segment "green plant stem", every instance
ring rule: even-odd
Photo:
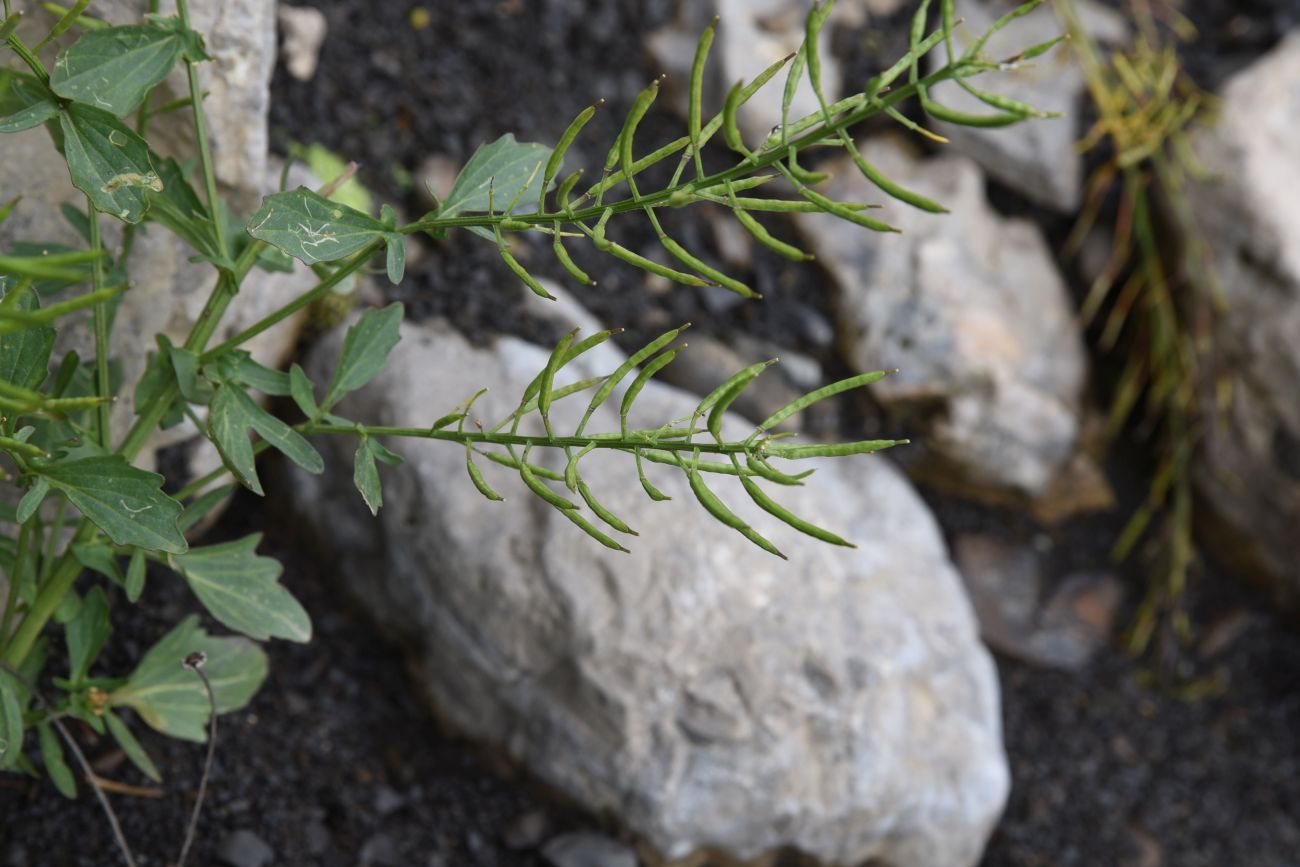
[[[362,267],[374,253],[384,246],[384,241],[380,239],[371,243],[348,259],[315,287],[214,348],[202,354],[200,363],[207,363],[240,346],[286,319],[325,295]]]
[[[307,423],[296,427],[304,434],[365,434],[369,436],[390,436],[474,444],[537,447],[584,447],[594,442],[598,448],[628,450],[649,448],[677,452],[696,452],[724,455],[749,453],[754,451],[754,446],[743,442],[725,443],[694,443],[672,440],[656,440],[648,437],[608,435],[562,436],[557,437],[485,432],[465,432],[412,427],[349,425]]]
[[[18,591],[21,583],[30,537],[30,521],[20,528],[16,551],[12,568],[9,575],[9,585],[2,618],[0,618],[0,649],[5,648],[13,616],[15,612],[18,600]]]
[[[48,582],[39,589],[36,599],[22,619],[4,651],[4,661],[16,668],[20,667],[46,624],[81,572],[82,567],[71,551],[73,545],[92,540],[96,530],[90,522],[83,520],[81,527],[55,568]]]
[[[491,228],[507,220],[538,226],[549,226],[558,221],[571,223],[600,218],[607,210],[616,214],[642,210],[648,207],[670,206],[672,197],[684,190],[720,187],[771,167],[787,156],[788,149],[784,146],[755,154],[753,159],[742,160],[730,168],[700,180],[608,204],[573,210],[524,214],[494,213],[417,221],[396,230],[405,234],[471,227]],[[791,130],[805,130],[801,136],[791,140],[790,145],[801,151],[839,135],[839,130],[851,127],[915,95],[920,87],[927,87],[961,75],[971,68],[983,68],[986,64],[961,61],[934,72],[915,83],[901,85],[889,94],[870,101],[862,94],[839,101],[828,107],[830,114],[840,116],[827,126],[821,113],[791,125]],[[633,168],[639,171],[690,146],[690,137],[683,137],[635,163]]]
[[[204,181],[209,213],[212,220],[214,235],[218,249],[224,257],[230,254],[225,232],[224,222],[220,215],[220,203],[202,99],[197,62],[186,57],[185,60],[200,163]],[[186,30],[190,29],[187,0],[177,0],[177,12],[182,27]],[[237,284],[232,288],[237,291]]]
[[[43,85],[48,86],[49,82],[49,75],[37,56],[31,51],[16,33],[11,33],[7,39],[8,45],[29,68]]]
[[[100,445],[107,451],[111,449],[111,405],[107,402],[111,397],[111,387],[109,373],[109,361],[110,329],[108,319],[107,300],[95,304],[93,310],[93,321],[96,358],[96,394],[105,401],[96,408],[97,434]],[[99,213],[91,200],[87,196],[89,241],[91,252],[97,255],[91,264],[92,294],[100,292],[103,287],[102,250],[99,220]]]

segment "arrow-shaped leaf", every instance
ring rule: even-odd
[[[348,206],[328,199],[302,186],[295,190],[274,194],[265,198],[262,207],[249,221],[248,232],[252,237],[266,242],[307,264],[338,260],[356,252],[389,233],[382,222]]]
[[[218,712],[223,713],[243,708],[268,674],[266,656],[256,644],[241,637],[211,637],[200,627],[197,615],[191,615],[161,639],[142,659],[126,684],[111,694],[110,704],[131,706],[153,728],[167,735],[198,742],[206,741],[210,704],[205,688],[195,673],[181,664],[190,653],[202,652],[207,658],[204,668],[212,687]]]
[[[306,611],[278,581],[283,567],[275,559],[258,555],[254,552],[262,537],[259,533],[240,540],[199,548],[173,558],[173,563],[210,613],[223,624],[252,638],[262,640],[277,637],[300,642],[309,641],[311,634],[311,623]]]

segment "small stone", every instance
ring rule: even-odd
[[[374,809],[381,817],[390,815],[403,807],[407,800],[399,793],[387,786],[381,785],[376,790],[374,802]]]
[[[594,832],[575,832],[562,835],[551,840],[542,849],[542,857],[550,867],[639,867],[637,856],[633,850],[624,843]]]
[[[313,856],[320,856],[334,846],[334,842],[332,836],[327,826],[318,819],[307,824],[304,828],[304,835],[305,847],[308,853]]]
[[[394,840],[387,834],[382,832],[368,838],[362,846],[358,857],[361,864],[376,867],[402,867],[405,863]]]
[[[292,76],[301,81],[308,81],[313,77],[318,65],[320,51],[328,30],[327,20],[321,11],[313,7],[300,7],[281,4],[278,8],[278,20],[282,37],[282,55],[287,69]]]
[[[1036,521],[1049,526],[1056,526],[1077,515],[1108,511],[1116,507],[1117,503],[1114,492],[1101,466],[1089,455],[1078,452],[1058,472],[1046,490],[1030,507]]]
[[[216,854],[218,859],[229,867],[266,867],[272,863],[275,853],[269,845],[252,831],[241,829],[226,835],[218,845]]]
[[[504,845],[511,850],[524,850],[534,848],[540,844],[545,837],[549,823],[546,813],[540,810],[530,810],[517,817],[505,830],[502,837]]]

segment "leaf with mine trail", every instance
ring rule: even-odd
[[[384,224],[377,219],[341,203],[330,200],[304,187],[267,196],[258,212],[250,219],[247,230],[252,237],[272,245],[289,255],[307,264],[339,260],[361,250],[377,239],[383,239],[388,233]]]
[[[267,658],[256,644],[242,637],[212,637],[200,627],[197,614],[184,620],[150,649],[125,684],[110,695],[110,704],[131,706],[154,729],[169,736],[200,742],[206,741],[210,710],[208,695],[198,676],[181,664],[190,653],[200,652],[206,655],[205,671],[213,690],[218,714],[244,707],[267,676]]]
[[[82,513],[119,545],[133,545],[149,550],[178,554],[187,550],[188,545],[176,525],[182,509],[180,504],[161,491],[163,476],[136,468],[119,455],[87,457],[41,465],[37,471],[56,489],[62,491]]]
[[[276,559],[256,554],[255,550],[261,540],[261,534],[254,534],[239,540],[193,549],[189,553],[173,557],[172,562],[210,613],[221,623],[254,639],[261,640],[277,637],[304,643],[310,639],[312,628],[308,614],[291,594],[278,582],[284,568]]]
[[[165,187],[152,161],[148,146],[138,135],[106,111],[79,103],[71,103],[59,115],[64,152],[73,184],[90,198],[97,209],[129,223],[137,223],[142,219],[149,205],[146,191],[161,192]]]
[[[150,89],[163,80],[182,52],[185,43],[180,32],[151,26],[133,25],[89,31],[57,58],[50,79],[51,89],[61,97],[101,108],[119,117],[131,112],[142,102]]]
[[[500,214],[515,201],[534,206],[541,191],[542,168],[549,159],[553,149],[539,143],[518,142],[511,132],[493,142],[480,146],[459,173],[451,191],[436,213],[437,218],[443,219],[470,212],[486,212],[491,208]]]

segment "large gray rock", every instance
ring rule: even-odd
[[[1300,611],[1300,561],[1296,556],[1296,534],[1300,524],[1300,201],[1295,192],[1300,189],[1300,34],[1294,34],[1270,53],[1233,78],[1224,90],[1220,122],[1198,134],[1195,145],[1198,154],[1217,179],[1191,188],[1191,206],[1213,253],[1213,262],[1228,305],[1216,331],[1216,350],[1232,383],[1232,402],[1222,418],[1205,424],[1209,439],[1200,451],[1197,484],[1213,521],[1201,538],[1216,543],[1225,563],[1271,581],[1282,604]]]
[[[360,601],[386,630],[413,648],[421,688],[454,726],[498,746],[590,809],[613,812],[670,858],[710,845],[746,859],[787,844],[834,863],[857,864],[872,858],[895,867],[957,867],[974,864],[1008,794],[995,673],[934,520],[905,479],[881,456],[823,465],[804,487],[777,492],[791,509],[856,541],[857,550],[839,549],[802,537],[750,506],[731,483],[713,482],[722,497],[791,556],[779,561],[706,517],[679,473],[652,465],[651,477],[675,502],[653,504],[643,495],[628,455],[591,454],[583,471],[605,503],[641,532],[630,556],[605,550],[524,489],[516,476],[480,458],[483,472],[507,502],[490,504],[470,487],[462,448],[439,443],[390,443],[406,456],[405,466],[384,472],[384,508],[374,521],[351,485],[351,438],[322,442],[331,471],[322,477],[295,476],[290,495],[299,520],[327,544]],[[509,411],[547,353],[512,339],[480,351],[442,324],[406,325],[389,371],[341,405],[340,413],[372,423],[424,423],[483,386],[491,389],[474,410],[484,422]],[[698,400],[653,383],[638,400],[644,425],[681,416]],[[342,342],[337,333],[307,359],[315,381],[325,381]],[[602,409],[592,430],[617,430],[617,419]]]
[[[975,159],[988,174],[1037,203],[1068,214],[1080,206],[1082,187],[1082,164],[1076,145],[1082,133],[1083,103],[1087,88],[1083,72],[1067,43],[1041,58],[1008,70],[984,74],[968,82],[978,88],[1016,99],[1057,117],[1038,119],[1006,128],[967,127],[940,122],[934,125],[960,152]],[[1065,28],[1047,4],[1011,23],[988,40],[984,53],[993,60],[1006,60],[1027,48],[1059,36]],[[992,0],[956,0],[955,12],[964,22],[955,32],[955,48],[962,53],[1000,17],[1018,4]],[[1088,0],[1075,0],[1083,28],[1097,40],[1110,44],[1121,42],[1128,33],[1122,16]],[[954,83],[946,82],[932,89],[932,96],[941,103],[969,114],[988,115],[995,111]],[[941,48],[930,55],[932,68],[947,62],[946,54]]]
[[[982,173],[971,160],[954,156],[917,160],[892,138],[864,143],[864,154],[891,178],[947,206],[952,213],[935,216],[888,199],[873,215],[903,230],[903,235],[873,233],[826,214],[801,215],[799,224],[808,244],[835,282],[841,349],[855,369],[899,368],[901,372],[873,385],[873,394],[926,442],[930,475],[976,492],[1034,498],[1042,494],[1073,453],[1079,432],[1086,355],[1066,288],[1040,231],[1026,220],[1001,217],[986,203]],[[833,166],[826,194],[846,201],[879,202],[886,198],[846,160]]]

